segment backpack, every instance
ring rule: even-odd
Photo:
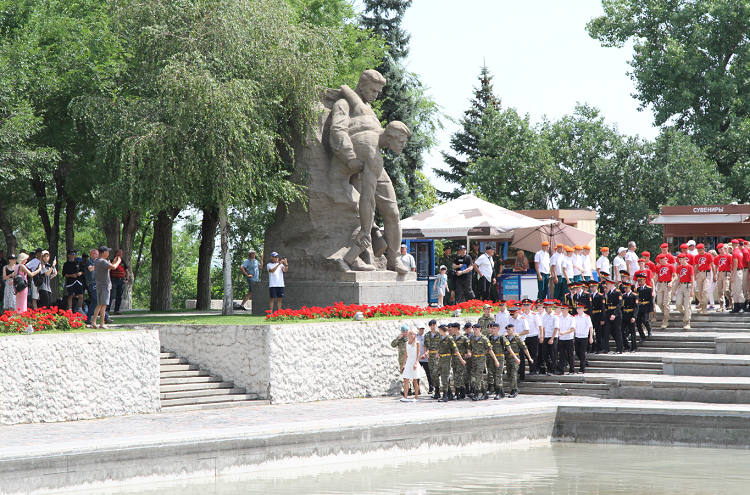
[[[40,272],[32,277],[32,281],[37,288],[41,287],[43,285],[44,281],[44,276],[43,271],[40,271]]]
[[[22,292],[24,290],[28,287],[28,283],[27,282],[24,278],[19,275],[16,275],[13,279],[13,283],[16,293]]]

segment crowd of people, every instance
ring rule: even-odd
[[[59,307],[86,315],[86,323],[89,328],[108,328],[104,325],[112,322],[108,314],[120,315],[124,287],[128,280],[128,266],[122,260],[122,249],[114,250],[113,260],[109,260],[112,250],[104,245],[78,257],[77,250],[67,250],[67,258],[59,271],[57,258],[51,260],[49,251],[39,248],[32,255],[21,250],[18,255],[10,254],[0,251],[0,271],[2,275],[2,310],[22,312],[32,309]],[[52,301],[53,283],[60,283],[62,297],[56,301]],[[84,298],[88,292],[88,301]]]

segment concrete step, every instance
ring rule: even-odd
[[[677,349],[692,348],[706,348],[715,347],[714,342],[700,341],[656,340],[647,340],[643,343],[638,345],[638,347],[669,347]]]
[[[206,370],[194,369],[196,370],[178,371],[164,371],[163,368],[160,372],[160,379],[171,378],[180,378],[200,376],[211,376],[210,372]]]
[[[207,371],[206,374],[201,376],[176,377],[174,378],[160,378],[160,386],[187,384],[210,383],[218,382],[222,382],[221,377],[217,376],[210,376]]]
[[[160,384],[160,393],[177,392],[188,391],[192,390],[196,391],[200,390],[219,389],[229,389],[233,388],[233,384],[230,382],[223,382],[219,381],[207,382],[201,382],[170,384]]]
[[[187,371],[200,370],[200,366],[193,364],[178,364],[174,365],[160,365],[160,372],[164,373],[164,372]]]
[[[574,382],[565,383],[555,382],[544,382],[538,381],[528,382],[529,381],[519,383],[519,388],[550,388],[567,389],[590,390],[602,391],[603,390],[608,390],[609,385],[596,383]]]
[[[172,392],[160,393],[160,398],[163,405],[165,400],[189,398],[219,398],[223,396],[236,395],[240,394],[247,395],[245,388],[217,388],[219,389],[196,390],[192,390]]]
[[[269,400],[254,399],[256,400],[236,401],[198,404],[175,406],[170,406],[161,410],[166,413],[200,410],[229,408],[255,406],[262,406],[271,405]]]
[[[523,394],[536,395],[556,395],[593,397],[605,399],[610,397],[609,385],[603,384],[575,383],[536,382],[535,382],[525,382],[519,384],[519,389]]]
[[[160,352],[160,359],[171,358],[177,357],[175,356],[177,355],[173,352]]]
[[[655,369],[662,370],[662,362],[632,361],[629,359],[634,353],[627,353],[627,357],[622,360],[607,360],[589,359],[589,364],[587,368],[601,367],[618,368],[645,369]],[[618,356],[626,356],[626,354],[621,355],[615,355]]]
[[[203,404],[203,405],[216,403],[246,401],[257,399],[257,394],[233,394],[231,395],[200,397],[192,397],[173,399],[165,399],[161,400],[161,405],[162,409],[177,406]]]
[[[587,359],[590,363],[595,361],[600,362],[619,361],[626,360],[630,362],[635,362],[642,363],[640,362],[661,363],[661,359],[659,356],[647,355],[635,353],[629,354],[624,358],[625,354],[620,355],[612,354],[601,354],[589,353],[587,355]]]
[[[161,358],[160,361],[160,366],[170,365],[185,364],[189,364],[187,360],[188,359],[183,358],[172,357],[168,358]]]
[[[638,346],[638,352],[648,352],[671,353],[696,353],[715,354],[716,350],[715,347],[686,348],[661,347],[652,346]]]
[[[624,374],[656,374],[661,375],[662,371],[661,367],[658,369],[628,368],[608,367],[601,366],[603,367],[595,366],[597,367],[587,366],[586,371],[592,373]]]

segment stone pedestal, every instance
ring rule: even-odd
[[[340,301],[347,305],[354,304],[376,305],[387,303],[397,303],[424,307],[428,305],[428,281],[417,280],[416,273],[400,274],[389,271],[357,272],[348,271],[346,272],[329,272],[313,278],[296,277],[290,273],[285,274],[285,292],[282,307],[289,309],[299,309],[304,306],[309,307],[317,306],[321,307],[330,306]],[[268,280],[263,280],[253,286],[253,302],[252,306],[254,315],[266,315],[269,303]]]

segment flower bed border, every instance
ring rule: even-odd
[[[58,307],[31,309],[21,312],[6,310],[0,317],[0,335],[24,333],[30,324],[35,332],[46,331],[69,331],[84,327],[85,316],[68,310],[61,309]]]

